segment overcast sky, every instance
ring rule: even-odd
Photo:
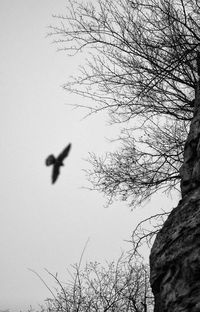
[[[0,34],[1,42],[0,57],[1,61],[0,74],[0,136],[1,156],[0,169],[1,175],[0,188],[1,192],[0,201],[0,246],[1,250],[0,265],[0,310],[9,309],[13,311],[25,310],[31,305],[36,306],[49,296],[48,291],[40,281],[28,268],[35,270],[45,278],[44,267],[53,273],[58,272],[64,278],[70,265],[78,261],[86,241],[90,238],[85,254],[85,259],[102,261],[116,259],[120,256],[121,250],[127,250],[132,247],[123,240],[130,239],[132,230],[140,220],[155,212],[160,208],[166,208],[172,205],[170,199],[158,197],[144,207],[133,211],[123,203],[116,203],[108,208],[104,208],[105,200],[102,195],[80,188],[88,184],[83,170],[87,165],[84,160],[90,152],[102,154],[112,148],[106,139],[114,137],[116,130],[108,126],[106,115],[102,114],[83,119],[85,112],[80,110],[73,110],[67,104],[75,103],[80,104],[80,99],[66,93],[61,87],[67,80],[69,75],[77,71],[77,65],[83,62],[83,55],[75,59],[68,57],[63,53],[56,52],[56,46],[51,44],[51,38],[46,38],[47,26],[54,23],[52,14],[64,12],[66,0],[17,0],[0,0]],[[44,167],[44,160],[49,153],[58,154],[71,141],[72,149],[57,183],[52,186],[50,182],[50,168]]]

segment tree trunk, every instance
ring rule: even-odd
[[[181,188],[182,198],[176,208],[174,208],[156,238],[151,251],[150,260],[151,276],[150,280],[155,299],[155,305],[154,312],[199,312],[200,310],[200,90],[198,82],[195,99],[194,116],[191,122],[190,131],[184,147],[184,162],[180,170],[181,180]]]

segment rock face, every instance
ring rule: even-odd
[[[197,189],[192,191],[180,201],[179,205],[173,209],[170,215],[166,221],[162,229],[158,234],[152,249],[150,258],[151,276],[151,284],[155,299],[155,312],[187,312],[200,312],[200,190]]]
[[[194,109],[194,116],[191,122],[189,134],[185,144],[184,151],[184,162],[180,170],[181,180],[181,189],[182,197],[188,194],[191,190],[195,189],[200,186],[200,87],[198,82],[196,93]]]
[[[190,131],[184,147],[184,162],[180,170],[181,180],[181,188],[182,198],[177,207],[173,209],[160,232],[158,233],[151,251],[150,260],[151,276],[150,280],[155,299],[155,305],[154,312],[200,312],[200,88],[198,82],[195,99],[194,116],[191,122]]]

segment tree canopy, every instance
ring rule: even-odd
[[[92,188],[100,191],[107,195],[110,202],[115,198],[126,200],[133,206],[139,204],[149,197],[159,189],[170,190],[178,187],[180,178],[179,169],[183,161],[183,149],[193,111],[195,90],[198,77],[196,62],[196,53],[199,48],[200,40],[200,5],[197,0],[100,0],[85,2],[69,0],[68,7],[65,14],[55,16],[58,25],[51,26],[51,32],[59,49],[64,50],[71,55],[84,51],[88,54],[84,64],[80,66],[80,76],[72,77],[63,87],[67,90],[94,100],[89,108],[90,113],[107,110],[112,124],[119,123],[122,128],[120,137],[121,147],[115,152],[107,153],[104,158],[91,154],[90,161],[93,167],[88,173],[89,179],[92,183]]]
[[[96,261],[87,263],[83,268],[78,264],[73,265],[69,271],[70,277],[66,282],[61,281],[57,274],[53,274],[46,270],[47,272],[53,279],[56,284],[56,287],[51,289],[37,272],[33,271],[50,291],[52,297],[46,299],[46,304],[38,310],[31,309],[29,312],[41,312],[58,311],[62,312],[69,311],[89,311],[87,312],[107,311],[146,312],[148,306],[148,312],[153,311],[154,301],[150,286],[149,277],[149,265],[140,264],[135,261],[133,263],[128,261],[122,256],[116,261],[108,262],[103,266]]]

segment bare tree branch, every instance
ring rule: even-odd
[[[127,200],[132,207],[139,205],[160,189],[167,192],[173,189],[179,189],[179,169],[183,161],[183,147],[188,131],[189,124],[193,113],[194,92],[198,77],[197,68],[195,60],[200,41],[200,12],[198,3],[194,0],[183,1],[179,0],[99,0],[92,2],[69,1],[69,7],[66,14],[55,16],[58,26],[50,26],[50,32],[59,48],[70,54],[85,52],[85,64],[80,66],[80,76],[73,77],[63,86],[66,90],[93,100],[92,105],[88,104],[89,114],[103,110],[107,110],[112,124],[117,123],[124,126],[126,133],[122,129],[121,142],[121,148],[113,153],[108,153],[104,158],[91,154],[89,161],[92,165],[92,169],[87,172],[92,189],[102,192],[108,197],[108,204],[116,198]]]

